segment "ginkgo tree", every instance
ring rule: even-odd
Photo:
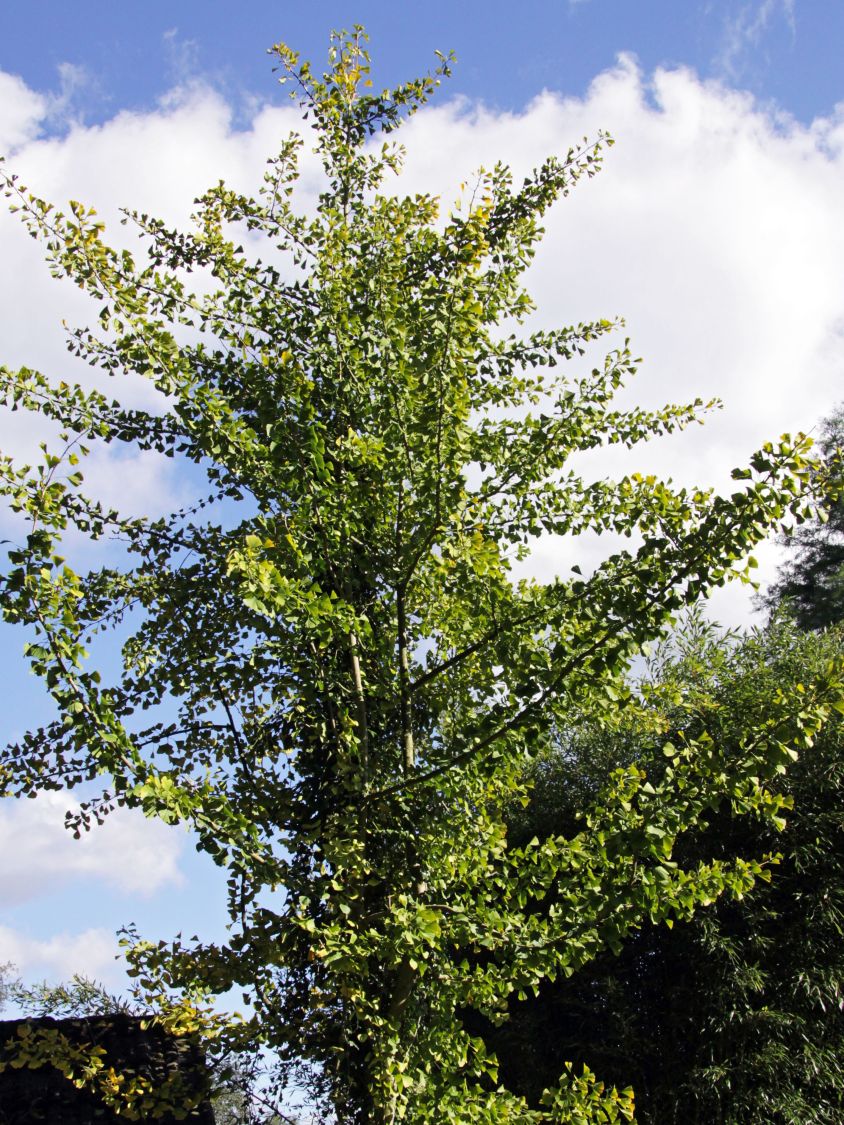
[[[755,541],[810,509],[808,441],[783,439],[754,455],[730,498],[641,476],[589,480],[569,466],[573,454],[608,444],[632,445],[699,420],[702,402],[653,410],[614,408],[613,394],[636,369],[626,341],[593,366],[594,349],[620,329],[611,321],[528,331],[533,306],[522,286],[548,207],[598,169],[607,136],[550,158],[518,187],[504,165],[480,172],[462,209],[444,214],[433,196],[396,194],[403,153],[390,136],[449,73],[448,57],[428,77],[373,93],[364,35],[333,35],[327,71],[320,76],[283,44],[272,49],[315,134],[325,179],[315,209],[296,210],[298,135],[284,141],[254,199],[220,184],[199,199],[191,230],[177,230],[146,214],[126,213],[145,241],[145,258],[109,246],[96,212],[75,201],[62,213],[4,172],[6,193],[30,232],[43,243],[54,275],[70,278],[96,298],[99,323],[69,332],[70,350],[112,378],[142,375],[159,392],[160,410],[143,410],[29,369],[1,371],[6,407],[34,411],[57,424],[62,436],[32,467],[2,460],[2,490],[24,522],[0,588],[5,619],[31,630],[26,654],[58,707],[59,718],[5,750],[0,779],[8,796],[102,781],[74,822],[79,832],[121,805],[191,827],[197,847],[227,869],[230,930],[226,942],[130,940],[129,961],[150,1001],[185,994],[198,1014],[170,1023],[193,1030],[203,1025],[202,1004],[237,987],[250,1001],[245,1018],[211,1022],[226,1049],[260,1050],[311,1065],[330,1109],[342,1123],[632,1120],[633,1098],[560,1061],[561,1083],[532,1106],[499,1086],[493,1052],[466,1028],[468,1011],[503,1020],[510,999],[557,975],[572,973],[637,927],[685,916],[722,893],[742,894],[765,867],[739,858],[683,868],[672,860],[673,842],[714,804],[776,818],[783,803],[771,781],[842,696],[838,669],[806,685],[798,700],[773,697],[737,753],[702,737],[665,746],[663,770],[619,769],[574,834],[508,847],[504,810],[528,796],[527,764],[562,725],[637,705],[624,677],[631,660],[688,603],[736,574]],[[207,482],[199,501],[164,518],[129,518],[87,494],[79,462],[95,443],[120,443],[173,457]],[[539,538],[599,531],[632,534],[631,548],[614,553],[590,574],[517,581],[513,568]],[[61,554],[69,529],[102,543],[103,565],[78,573]],[[121,640],[122,667],[114,669],[112,632]]]

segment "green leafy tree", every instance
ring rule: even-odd
[[[11,993],[16,982],[12,975],[15,970],[11,962],[0,964],[0,1010],[1,1012],[11,998]]]
[[[100,983],[81,974],[74,974],[69,981],[54,985],[45,980],[32,985],[27,985],[19,979],[10,979],[7,984],[6,999],[13,1002],[24,1016],[42,1017],[47,1016],[60,1019],[87,1016],[101,1016],[117,1014],[139,1014],[131,1001],[110,992]]]
[[[825,475],[832,487],[830,501],[821,518],[809,521],[782,541],[793,550],[793,556],[780,570],[778,578],[766,595],[764,602],[773,612],[785,602],[802,629],[819,629],[844,621],[844,462],[841,455],[844,450],[844,403],[823,422],[819,445],[824,461]]]
[[[82,974],[74,974],[69,981],[55,984],[44,981],[29,985],[13,976],[14,965],[0,966],[0,1009],[6,1001],[14,1004],[17,1014],[38,1019],[49,1017],[60,1020],[97,1018],[107,1016],[132,1016],[141,1019],[155,1019],[140,995],[126,996],[110,992],[103,984]],[[244,1057],[216,1059],[207,1073],[216,1125],[285,1125],[292,1119],[280,1117],[273,1111],[271,1081],[263,1057],[254,1053]]]
[[[685,865],[712,856],[780,854],[769,882],[761,881],[740,901],[722,899],[672,928],[645,926],[627,940],[619,956],[603,954],[576,978],[543,986],[538,999],[512,1005],[511,1022],[492,1035],[512,1086],[534,1099],[562,1058],[587,1059],[610,1080],[636,1086],[638,1120],[655,1125],[834,1125],[844,1117],[844,788],[844,730],[837,716],[782,777],[782,789],[793,808],[781,823],[733,815],[717,807],[677,846],[675,858]],[[802,635],[787,618],[780,618],[768,629],[742,638],[722,636],[698,620],[679,633],[644,683],[644,711],[625,714],[613,730],[590,727],[571,732],[540,769],[532,804],[510,827],[514,842],[530,833],[567,832],[611,768],[634,761],[653,773],[667,741],[681,731],[707,730],[725,747],[738,747],[779,690],[798,698],[805,684],[844,652],[841,634]]]
[[[647,477],[589,481],[567,467],[577,451],[645,440],[699,419],[702,403],[654,411],[615,409],[612,395],[636,367],[625,342],[598,363],[577,361],[618,327],[607,320],[541,332],[518,328],[533,309],[519,279],[534,255],[546,209],[597,168],[606,137],[548,160],[518,187],[504,166],[481,172],[462,208],[442,215],[436,198],[397,196],[385,181],[402,163],[390,134],[427,99],[449,66],[390,91],[373,92],[361,33],[333,37],[328,71],[320,77],[284,45],[273,49],[313,127],[326,179],[314,212],[300,215],[293,203],[300,139],[285,140],[256,199],[218,184],[199,199],[193,229],[180,232],[145,214],[126,215],[146,240],[147,262],[109,246],[95,213],[76,202],[63,214],[6,175],[6,192],[58,275],[71,278],[98,300],[99,328],[72,331],[71,350],[108,375],[141,374],[160,392],[160,411],[144,411],[27,369],[0,374],[5,403],[58,422],[63,439],[34,467],[2,462],[2,489],[26,522],[0,589],[5,618],[32,631],[27,656],[55,699],[61,717],[7,749],[2,761],[4,791],[15,797],[104,778],[105,790],[82,808],[77,831],[121,804],[191,827],[198,847],[227,869],[231,934],[224,943],[129,941],[132,968],[153,999],[185,993],[184,1026],[203,1024],[203,1004],[237,986],[249,998],[249,1016],[215,1032],[220,1050],[271,1049],[284,1066],[310,1065],[317,1093],[342,1122],[514,1122],[630,1120],[633,1095],[607,1088],[587,1069],[560,1066],[562,1077],[532,1105],[500,1084],[495,1054],[467,1028],[467,1012],[502,1020],[511,997],[577,971],[646,922],[689,916],[700,902],[747,891],[764,862],[755,858],[670,863],[673,844],[721,800],[776,817],[782,802],[767,784],[795,744],[808,740],[841,691],[835,674],[818,676],[799,702],[776,693],[738,753],[707,739],[678,743],[671,769],[652,777],[634,763],[610,776],[577,831],[510,846],[504,810],[530,793],[525,768],[570,716],[609,714],[629,700],[628,663],[690,601],[736,574],[736,563],[781,520],[808,514],[806,441],[767,444],[736,477],[745,482],[730,499]],[[209,491],[196,505],[162,519],[126,518],[86,494],[77,461],[96,440],[162,452],[204,474]],[[537,538],[606,530],[641,536],[641,547],[613,554],[588,577],[514,581],[512,568]],[[60,553],[67,529],[121,544],[96,570],[79,574]],[[122,669],[110,671],[107,640],[114,630],[122,644]]]

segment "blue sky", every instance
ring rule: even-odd
[[[838,0],[637,0],[499,3],[271,3],[41,2],[36,5],[4,5],[0,15],[0,150],[33,188],[54,199],[85,198],[109,218],[120,203],[183,220],[196,193],[222,175],[245,187],[260,181],[261,161],[297,119],[274,81],[266,49],[280,38],[319,63],[331,28],[363,23],[371,34],[375,82],[387,84],[426,70],[436,49],[458,53],[454,79],[407,129],[406,189],[454,192],[463,177],[501,155],[520,171],[603,126],[618,139],[601,177],[576,192],[549,220],[547,242],[530,275],[541,313],[554,323],[622,312],[645,365],[632,397],[646,403],[719,395],[725,408],[703,431],[664,443],[642,467],[718,487],[761,441],[786,429],[809,428],[841,397],[844,380],[844,5]],[[150,938],[184,931],[218,935],[224,923],[220,873],[193,854],[187,834],[124,814],[78,845],[60,827],[68,796],[29,802],[0,802],[0,962],[14,960],[28,978],[82,970],[120,983],[113,961],[115,928],[134,920]],[[60,379],[69,375],[59,322],[83,323],[92,314],[77,293],[49,282],[36,248],[5,213],[0,222],[0,363],[37,366]],[[94,455],[87,474],[105,497],[131,511],[163,510],[190,492],[190,483],[150,457],[116,461],[109,451]],[[0,630],[0,738],[11,739],[44,716],[43,694],[22,663],[22,634],[3,626]],[[19,415],[0,417],[0,448],[25,458],[40,434]],[[564,544],[542,543],[530,566],[544,576],[575,561]],[[717,616],[732,623],[750,620],[748,597],[734,590],[717,602]],[[615,455],[596,472],[640,468]],[[778,554],[772,545],[759,555],[768,576]],[[0,539],[14,535],[14,523],[0,512]],[[586,564],[598,557],[601,545],[585,544]],[[126,388],[133,402],[144,402],[144,387]]]
[[[270,74],[264,50],[281,38],[312,59],[322,56],[327,29],[364,23],[372,37],[380,80],[387,84],[419,69],[434,49],[456,51],[459,63],[451,90],[504,108],[519,109],[544,86],[580,95],[596,74],[612,65],[619,51],[634,52],[645,71],[660,65],[689,65],[702,76],[725,79],[779,104],[804,121],[830,111],[841,95],[840,61],[844,35],[844,6],[834,1],[685,0],[526,0],[519,4],[465,0],[458,2],[396,3],[368,0],[355,4],[326,0],[313,4],[256,2],[236,6],[223,0],[147,0],[141,5],[89,0],[71,4],[42,0],[36,6],[6,5],[0,19],[0,65],[39,90],[61,90],[60,71],[78,67],[76,100],[87,121],[101,121],[122,108],[147,108],[189,69],[235,96],[266,95]]]

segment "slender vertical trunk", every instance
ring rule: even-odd
[[[361,756],[361,763],[365,781],[369,779],[370,769],[369,735],[366,702],[361,669],[358,640],[355,632],[350,632],[349,637],[350,660],[356,701],[358,737]]]
[[[398,653],[398,674],[399,678],[402,769],[405,775],[409,775],[415,767],[415,757],[410,700],[410,662],[408,648],[406,603],[406,593],[409,576],[405,575],[396,587],[397,641]],[[403,565],[403,533],[404,491],[403,482],[399,482],[396,522],[396,565],[400,573]]]
[[[408,579],[406,575],[395,589],[399,696],[400,740],[400,765],[404,777],[410,776],[416,768],[416,758],[411,701],[411,674],[406,597]],[[417,973],[411,966],[409,958],[404,956],[395,970],[387,1011],[388,1019],[395,1029],[400,1023],[413,992]],[[406,847],[407,871],[413,881],[413,890],[418,897],[426,890],[420,867],[420,858],[412,836],[408,836]],[[403,489],[401,483],[399,488],[395,546],[397,568],[402,571]],[[397,1106],[394,1098],[392,1103],[377,1111],[379,1125],[394,1125]]]
[[[404,589],[397,590],[397,609],[400,703],[400,713],[402,744],[402,771],[407,776],[415,770],[416,758],[410,700],[410,663],[407,636],[407,626]],[[400,1019],[413,990],[416,974],[408,960],[404,959],[399,966],[389,1008],[389,1016],[392,1022]],[[413,841],[408,839],[408,869],[415,874],[415,893],[420,897],[426,889],[420,869],[419,857],[414,848]]]
[[[402,749],[402,770],[407,775],[411,773],[415,766],[415,752],[410,701],[410,665],[407,638],[407,625],[404,589],[397,591],[397,612],[400,702],[400,714]]]

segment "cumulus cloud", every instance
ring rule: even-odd
[[[8,87],[9,97],[0,101],[0,141],[10,153],[9,164],[31,190],[63,207],[70,198],[91,201],[108,224],[113,242],[137,252],[137,241],[131,229],[119,225],[121,205],[163,216],[172,223],[187,223],[197,195],[222,176],[239,187],[250,187],[260,177],[262,162],[297,120],[289,108],[269,114],[257,108],[250,130],[241,133],[232,128],[232,109],[218,94],[194,84],[172,91],[158,110],[147,114],[122,113],[104,124],[90,128],[76,122],[65,135],[39,139],[40,126],[49,118],[50,102],[29,90],[17,79],[0,73],[0,93]],[[12,368],[26,365],[49,373],[53,378],[114,391],[112,383],[68,354],[66,329],[92,323],[98,310],[73,284],[51,280],[39,245],[27,236],[19,222],[4,209],[0,211],[0,253],[5,267],[0,273],[0,361]],[[170,460],[147,454],[132,461],[114,447],[96,453],[83,467],[91,492],[119,491],[122,510],[161,512],[186,501],[184,486]],[[0,448],[21,459],[37,456],[37,444],[55,432],[31,415],[18,414],[0,419]],[[143,378],[121,378],[120,395],[128,405],[155,410],[163,406],[159,395]],[[119,470],[115,473],[114,456],[122,458]]]
[[[546,219],[547,236],[528,279],[539,306],[536,323],[568,323],[599,316],[625,315],[635,353],[646,361],[625,399],[655,406],[663,402],[721,396],[726,408],[703,427],[633,452],[592,458],[587,467],[597,475],[637,469],[665,473],[682,482],[729,487],[729,472],[769,437],[814,426],[839,397],[844,364],[844,201],[844,111],[806,127],[726,85],[703,81],[686,68],[643,74],[631,58],[622,58],[577,99],[546,91],[520,113],[501,113],[469,102],[449,101],[420,112],[402,132],[409,159],[399,190],[431,190],[450,200],[477,167],[503,158],[520,174],[579,138],[605,127],[618,140],[597,180],[582,185]],[[123,113],[96,127],[75,126],[62,138],[38,139],[39,95],[7,74],[0,131],[16,148],[13,163],[28,183],[50,199],[84,198],[112,221],[123,203],[184,223],[197,193],[222,176],[238,188],[255,189],[265,158],[298,121],[293,108],[257,107],[247,128],[235,128],[232,108],[217,92],[193,83],[182,87],[152,113]],[[5,362],[38,365],[58,378],[92,378],[65,354],[60,319],[84,323],[93,313],[76,290],[49,281],[34,244],[5,216],[0,216],[0,249],[7,267],[0,278],[0,338]],[[134,505],[156,509],[182,486],[173,464],[159,465],[152,459],[132,465]],[[559,545],[542,544],[533,563],[542,574],[584,559]],[[788,5],[746,5],[745,36],[751,38]],[[0,442],[22,447],[37,436],[16,417],[0,420]],[[299,195],[306,206],[319,189],[315,160],[307,156]],[[109,484],[110,448],[93,465],[94,483]],[[737,594],[721,615],[747,617],[747,598]],[[138,381],[126,389],[137,404],[152,402],[150,388]],[[595,559],[606,548],[592,544]]]
[[[178,863],[187,838],[183,831],[145,818],[136,810],[117,809],[103,824],[75,840],[64,826],[65,812],[78,810],[77,803],[62,793],[45,793],[32,800],[6,801],[0,803],[0,854],[4,857],[0,869],[0,898],[8,908],[39,898],[58,888],[78,883],[82,890],[103,886],[121,895],[148,898],[165,887],[184,883]]]
[[[62,131],[82,121],[81,102],[88,96],[95,96],[99,91],[97,82],[85,67],[68,62],[61,62],[57,68],[58,87],[52,91],[38,92],[30,89],[19,76],[0,71],[0,155],[5,155],[19,150],[40,136],[47,125],[54,131]]]
[[[635,450],[592,456],[587,462],[595,475],[633,470],[663,473],[678,482],[730,488],[729,472],[763,442],[785,431],[810,430],[840,396],[844,367],[844,200],[840,188],[844,164],[844,114],[805,126],[757,105],[749,95],[700,79],[688,69],[662,70],[646,77],[628,57],[597,78],[583,100],[545,93],[520,114],[498,114],[479,107],[448,105],[419,116],[408,126],[409,172],[416,185],[435,191],[449,168],[451,180],[469,177],[472,168],[504,156],[524,173],[549,152],[564,150],[569,141],[604,127],[618,139],[599,178],[578,187],[546,220],[547,236],[528,281],[539,303],[538,323],[565,323],[620,313],[625,315],[634,353],[645,359],[625,399],[650,406],[697,397],[723,399],[724,409],[700,428]],[[546,574],[582,560],[583,545],[545,543],[535,552],[531,570]],[[716,599],[717,615],[728,623],[748,620],[748,595],[735,587]],[[778,552],[769,547],[758,553],[763,580],[770,577]],[[587,545],[587,563],[594,562],[616,545],[604,540]]]
[[[44,940],[0,924],[0,964],[10,963],[19,974],[28,981],[40,979],[63,981],[77,974],[111,985],[118,980],[122,983],[125,979],[116,964],[118,945],[114,934],[98,927],[77,932],[63,931]]]
[[[48,108],[48,98],[28,88],[21,77],[0,71],[0,153],[6,153],[19,148],[36,137]]]

